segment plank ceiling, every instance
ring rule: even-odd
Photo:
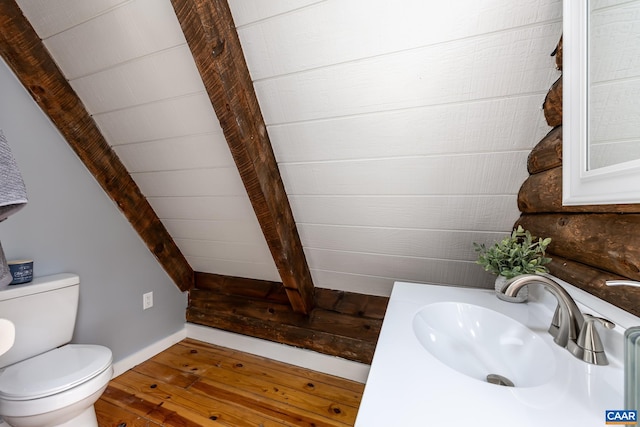
[[[546,92],[558,75],[549,56],[561,35],[561,0],[458,0],[454,2],[362,0],[229,0],[231,8],[315,284],[320,287],[388,296],[394,279],[471,286],[486,285],[490,280],[474,262],[473,242],[493,242],[507,233],[518,216],[515,196],[526,175],[527,152],[548,132],[540,107]],[[169,0],[17,0],[24,13],[195,271],[277,281],[279,276]]]

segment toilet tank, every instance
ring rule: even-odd
[[[45,277],[35,278],[30,284],[12,285],[0,290],[0,318],[8,319],[15,324],[15,343],[9,351],[0,357],[0,368],[4,367],[50,350],[70,342],[74,331],[79,295],[79,279],[77,275],[64,273]]]

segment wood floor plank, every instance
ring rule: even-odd
[[[122,426],[131,427],[159,427],[160,425],[143,418],[140,416],[119,407],[102,399],[95,402],[95,408],[100,427]]]
[[[150,376],[160,381],[180,387],[186,388],[198,380],[199,376],[190,372],[186,372],[152,360],[148,360],[133,368],[132,370],[139,373]]]
[[[211,368],[215,362],[214,360],[209,361],[207,360],[200,360],[193,358],[187,360],[175,349],[180,345],[177,344],[154,356],[151,361],[185,373],[189,373],[195,375],[199,378],[209,369]]]
[[[237,404],[246,405],[250,409],[254,404],[254,400],[259,400],[264,403],[263,408],[268,408],[268,413],[276,413],[281,414],[288,411],[297,416],[295,423],[304,422],[310,418],[307,413],[314,413],[330,419],[326,421],[327,425],[337,425],[342,426],[354,423],[357,408],[340,404],[338,400],[332,400],[315,396],[306,392],[261,379],[259,373],[254,377],[239,372],[231,366],[236,362],[226,363],[220,358],[214,357],[210,361],[211,367],[199,370],[200,381],[194,383],[191,387],[204,393],[210,393],[212,389],[217,391],[210,396],[216,396],[220,394],[220,390],[224,390],[226,396],[231,396],[230,401]],[[181,354],[172,353],[175,346],[153,359],[157,362],[170,364],[177,369],[184,369],[191,372],[192,367],[206,365],[205,361],[197,360],[197,354],[188,353],[192,356],[188,358]],[[230,367],[225,369],[225,365]],[[308,423],[312,426],[313,422]]]
[[[214,370],[224,369],[233,373],[239,373],[254,378],[258,378],[262,381],[290,388],[309,395],[337,401],[344,405],[358,409],[363,391],[353,391],[328,383],[332,378],[326,377],[325,382],[306,379],[289,370],[274,369],[271,363],[257,363],[257,357],[243,357],[213,348],[203,349],[195,349],[190,346],[177,345],[167,350],[167,353],[173,354],[182,358],[189,364],[193,361],[198,364],[207,361],[213,362],[214,368],[208,369],[206,374],[202,374],[205,378],[215,374]]]
[[[224,426],[243,427],[247,426],[264,427],[344,427],[353,426],[364,388],[363,384],[191,339],[186,339],[112,380],[104,394],[95,405],[100,427],[147,427],[170,426],[191,427]]]
[[[289,426],[304,427],[343,427],[351,425],[348,421],[342,422],[325,417],[324,414],[320,414],[271,399],[268,395],[255,394],[252,390],[239,389],[221,382],[203,378],[192,386],[192,389],[196,390],[202,394],[220,396],[224,395],[234,399],[234,402],[245,407],[251,407],[265,414],[279,418]]]
[[[162,399],[146,396],[141,397],[136,395],[134,390],[129,389],[112,381],[103,394],[100,399],[108,402],[114,405],[132,412],[140,416],[163,426],[188,427],[208,427],[206,426],[218,427],[223,424],[201,417],[196,414],[181,414],[172,408],[172,404],[167,402]]]
[[[262,399],[267,399],[317,414],[324,414],[324,416],[343,423],[355,422],[355,416],[358,410],[333,400],[320,397],[278,384],[274,384],[259,377],[248,376],[238,372],[221,368],[208,370],[200,381],[209,380],[213,381],[217,384],[222,383],[254,394],[258,396]],[[198,386],[197,382],[194,387]]]
[[[209,396],[199,393],[194,393],[186,389],[162,382],[134,371],[130,371],[116,378],[116,382],[136,391],[137,396],[151,395],[160,399],[169,400],[174,404],[203,417],[217,421],[219,424],[242,427],[248,427],[260,425],[264,427],[283,427],[285,424],[276,421],[248,408],[239,407],[215,398],[215,396]]]
[[[195,349],[201,349],[207,351],[212,351],[221,352],[241,361],[252,363],[285,373],[292,373],[300,377],[313,382],[318,382],[342,388],[353,392],[360,395],[364,392],[364,384],[358,382],[335,376],[303,368],[285,363],[259,356],[250,354],[188,338],[178,344]]]

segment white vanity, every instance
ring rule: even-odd
[[[569,292],[582,312],[606,318],[616,323],[616,328],[609,330],[599,329],[609,364],[604,366],[592,365],[578,359],[565,349],[555,344],[548,330],[556,305],[556,299],[540,285],[529,285],[529,302],[520,304],[506,302],[496,298],[495,291],[395,282],[356,422],[356,427],[421,426],[510,426],[531,427],[569,425],[574,426],[596,426],[605,424],[605,410],[624,410],[623,334],[626,328],[640,324],[640,319],[565,282],[555,279]],[[508,386],[495,379],[494,374],[513,383]]]

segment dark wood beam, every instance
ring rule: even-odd
[[[222,128],[261,227],[294,311],[309,314],[313,307],[314,287],[292,213],[271,145],[228,4],[225,0],[172,0],[173,6]]]
[[[315,289],[315,305],[309,315],[294,312],[289,304],[281,283],[196,272],[195,287],[189,294],[189,306],[187,310],[187,321],[236,333],[303,348],[364,363],[371,363],[389,298],[319,288]]]
[[[118,206],[169,275],[181,290],[189,290],[193,285],[194,278],[193,270],[117,156],[106,141],[92,118],[51,57],[38,36],[14,0],[2,0],[0,4],[0,53],[39,106],[58,128],[68,143],[105,191]]]

